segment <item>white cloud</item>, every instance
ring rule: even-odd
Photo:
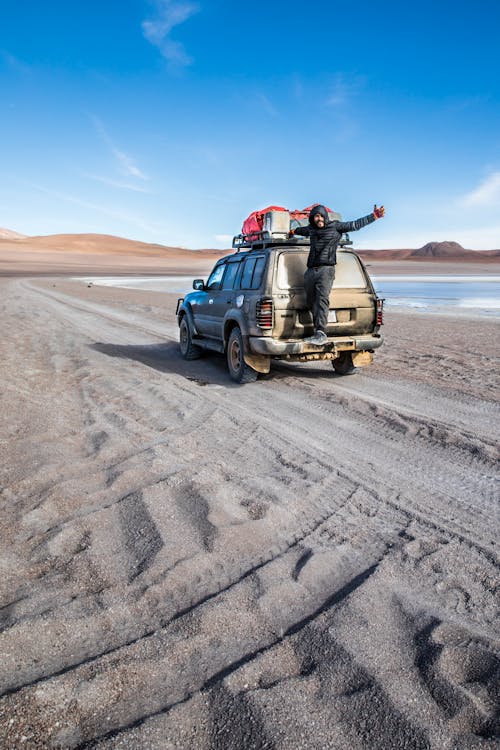
[[[118,149],[113,147],[112,152],[122,168],[124,173],[129,175],[143,180],[147,180],[148,178],[135,164],[131,157],[126,154]]]
[[[89,210],[100,213],[112,218],[137,226],[146,231],[157,234],[158,229],[140,217],[107,208],[101,205],[92,203],[67,193],[59,192],[38,184],[27,182],[26,185],[35,190],[54,198],[58,201],[62,200]]]
[[[330,106],[340,106],[344,105],[362,88],[365,83],[365,78],[361,76],[354,76],[341,73],[337,73],[334,78],[330,92],[326,100],[326,104]]]
[[[150,43],[159,48],[162,55],[173,65],[179,67],[186,67],[194,61],[187,53],[182,43],[171,39],[170,34],[173,29],[187,20],[199,11],[199,5],[194,2],[188,2],[184,0],[157,0],[156,4],[158,13],[157,18],[143,21],[142,28],[144,36]]]
[[[292,88],[294,97],[299,100],[303,98],[304,94],[304,86],[301,80],[298,76],[295,76],[293,80],[293,84]]]
[[[276,117],[278,113],[277,109],[275,107],[269,98],[263,93],[259,91],[257,97],[260,101],[262,105],[264,110],[271,116]]]
[[[83,176],[89,179],[91,179],[116,188],[128,190],[141,193],[146,193],[150,195],[151,191],[141,185],[137,185],[130,183],[126,183],[103,176],[92,174],[87,173],[83,173]]]
[[[474,207],[493,206],[497,205],[500,209],[500,171],[491,174],[475,189],[461,198],[460,203],[465,207]]]
[[[7,51],[5,50],[0,50],[0,56],[8,67],[17,72],[22,74],[29,73],[31,69],[28,65]]]
[[[225,234],[218,234],[214,236],[215,240],[220,243],[225,243],[232,242],[233,238],[233,235]]]
[[[116,146],[105,129],[100,119],[94,115],[90,115],[92,121],[96,130],[102,141],[106,144],[117,161],[122,174],[147,181],[149,178],[146,174],[139,169],[131,157],[116,147]]]

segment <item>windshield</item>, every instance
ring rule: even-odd
[[[280,289],[298,288],[303,287],[303,277],[306,269],[307,253],[289,252],[283,252],[279,255],[277,273],[277,284]],[[338,252],[337,257],[337,263],[333,288],[366,288],[366,281],[362,269],[355,255],[345,252]]]

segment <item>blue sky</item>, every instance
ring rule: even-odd
[[[500,5],[499,0],[394,2],[288,2],[272,0],[236,3],[219,0],[78,0],[20,1],[2,5],[0,37],[0,226],[28,234],[98,232],[186,247],[226,247],[248,213],[271,203],[299,209],[314,202],[324,202],[350,220],[370,212],[375,202],[386,205],[387,217],[354,237],[357,247],[416,247],[432,240],[454,240],[476,249],[500,248]]]

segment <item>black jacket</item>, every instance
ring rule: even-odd
[[[375,221],[375,217],[373,213],[352,222],[330,221],[326,208],[320,204],[312,208],[309,215],[309,226],[299,227],[293,231],[295,235],[310,236],[310,250],[306,267],[331,266],[336,264],[336,255],[337,247],[343,233],[355,231],[360,229]],[[325,228],[317,228],[312,217],[319,212],[325,219]]]

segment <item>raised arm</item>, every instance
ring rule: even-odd
[[[338,230],[343,233],[346,232],[356,231],[364,227],[385,215],[385,210],[384,206],[378,207],[375,203],[373,212],[366,216],[350,222],[338,222],[337,225]]]

